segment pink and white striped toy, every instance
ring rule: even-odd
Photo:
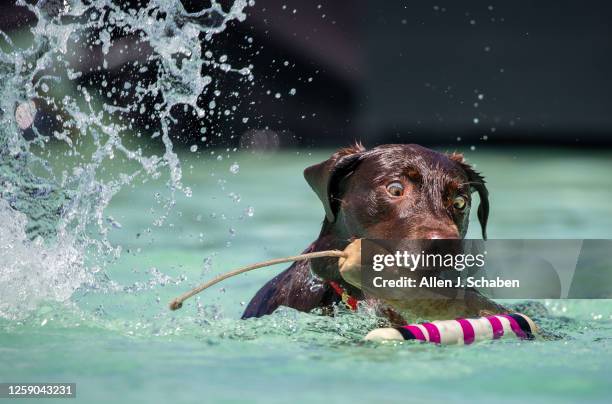
[[[522,314],[514,313],[512,314],[498,315],[469,319],[448,320],[417,324],[412,324],[395,328],[381,328],[373,330],[366,335],[365,340],[377,341],[394,340],[415,340],[445,345],[460,344],[467,345],[476,341],[497,339],[507,336],[515,337],[521,339],[533,339],[537,329],[536,325],[530,318]]]

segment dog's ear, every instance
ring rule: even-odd
[[[477,191],[480,199],[480,203],[477,211],[477,215],[481,226],[483,239],[487,240],[487,233],[486,229],[489,213],[489,195],[488,190],[486,187],[486,182],[483,176],[472,168],[465,160],[463,155],[459,153],[453,153],[449,155],[450,159],[458,163],[465,172],[468,178],[472,192]]]
[[[309,167],[304,170],[304,177],[321,201],[324,207],[327,221],[331,223],[335,221],[338,208],[340,184],[341,180],[350,175],[356,166],[359,159],[366,150],[361,143],[357,142],[351,146],[339,150],[327,160],[323,162]]]

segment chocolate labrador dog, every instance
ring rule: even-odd
[[[480,201],[477,213],[484,239],[489,211],[488,193],[483,177],[468,165],[461,154],[445,154],[412,144],[395,144],[379,146],[368,150],[358,143],[350,147],[338,150],[327,160],[304,170],[305,179],[320,199],[326,213],[319,236],[304,252],[310,252],[333,249],[343,250],[354,238],[387,239],[463,239],[467,232],[472,192],[478,192]],[[336,258],[320,258],[315,260],[297,262],[264,285],[253,298],[241,318],[259,317],[271,313],[281,305],[304,311],[310,311],[316,308],[326,309],[341,301],[354,306],[356,301],[365,299],[362,292],[342,280]],[[506,309],[478,295],[457,314],[472,315],[481,311],[500,312]],[[404,324],[403,318],[391,308],[381,306],[379,311],[394,323]]]

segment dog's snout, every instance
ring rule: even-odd
[[[433,232],[428,234],[427,234],[426,238],[429,239],[441,239],[456,238],[454,237],[450,237],[442,232]]]
[[[459,239],[459,233],[457,228],[453,225],[454,226],[442,227],[423,227],[418,230],[417,235],[419,239]]]
[[[458,236],[456,232],[449,232],[436,231],[429,233],[423,238],[430,239],[458,239]]]

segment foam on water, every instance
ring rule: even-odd
[[[212,51],[202,53],[203,45],[225,29],[228,22],[245,20],[246,0],[235,0],[228,10],[213,0],[211,7],[195,13],[187,13],[179,0],[151,0],[145,8],[133,9],[120,6],[109,0],[42,0],[33,5],[23,0],[17,0],[17,4],[31,10],[37,21],[29,30],[30,38],[26,46],[19,45],[6,33],[0,32],[0,212],[0,317],[14,319],[24,316],[42,301],[67,301],[80,286],[97,284],[105,264],[120,255],[121,247],[108,242],[108,233],[121,225],[106,215],[105,210],[118,191],[135,181],[167,177],[166,190],[168,194],[156,224],[161,225],[174,204],[174,195],[177,191],[189,196],[192,190],[182,184],[182,170],[169,133],[175,107],[189,108],[197,118],[204,118],[210,112],[198,105],[198,99],[213,80],[206,71],[218,70],[245,80],[253,80],[250,67],[232,67],[224,54],[215,61]],[[108,87],[106,71],[118,68],[125,37],[132,37],[142,59],[131,63],[137,76],[118,86]],[[67,147],[60,157],[49,151],[49,135],[40,133],[37,124],[39,106],[44,106],[60,124],[53,127],[52,135]],[[101,49],[101,65],[90,68],[99,72],[99,78],[87,84],[74,84],[86,73],[78,68],[86,49]],[[160,137],[164,148],[162,156],[130,145],[125,140],[135,136]],[[131,124],[130,114],[138,114],[152,118],[160,129],[140,132]],[[110,160],[127,167],[110,178],[102,176],[103,168]],[[107,99],[104,95],[123,91],[134,97],[125,106]],[[156,79],[151,82],[137,75],[150,69],[155,69]],[[145,102],[155,100],[153,111],[146,110]],[[52,162],[65,159],[59,170]],[[77,91],[61,91],[72,84]]]
[[[26,229],[28,220],[24,214],[11,208],[7,201],[0,199],[0,222],[3,226],[0,232],[0,293],[2,297],[0,301],[0,317],[9,318],[18,318],[23,312],[37,307],[40,302],[49,300],[62,301],[69,299],[73,292],[82,284],[92,280],[91,274],[83,268],[83,251],[78,248],[78,244],[66,238],[60,244],[46,245],[40,237],[30,241],[26,234]]]

